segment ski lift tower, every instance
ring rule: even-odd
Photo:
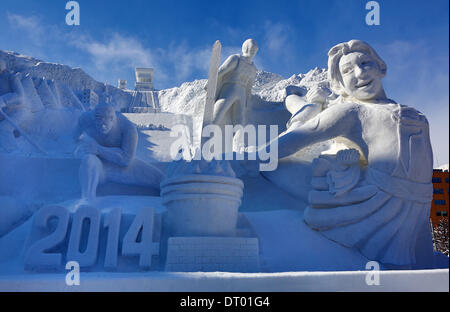
[[[136,81],[135,86],[135,90],[138,91],[154,91],[153,82],[154,69],[152,68],[135,68]]]

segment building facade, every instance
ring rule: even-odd
[[[440,220],[444,218],[448,218],[449,210],[449,174],[448,170],[434,169],[433,172],[433,199],[431,207],[430,217],[434,227],[438,224]]]
[[[93,109],[99,102],[99,97],[95,92],[90,89],[86,89],[81,92],[80,100],[84,107],[88,110]]]
[[[118,81],[118,88],[122,90],[126,90],[127,82],[126,80],[120,79]]]

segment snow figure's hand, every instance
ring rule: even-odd
[[[331,95],[331,91],[327,88],[322,86],[315,86],[310,89],[306,95],[306,98],[309,103],[315,103],[324,104],[328,101],[328,97]]]
[[[344,150],[340,150],[336,155],[336,159],[339,164],[347,166],[358,163],[360,159],[360,153],[355,149],[348,149]]]
[[[79,145],[75,151],[75,155],[80,157],[83,155],[89,154],[96,155],[98,154],[98,144],[94,139],[89,136],[85,134],[83,134],[80,140],[80,144]]]
[[[305,88],[304,87],[300,87],[292,85],[291,86],[287,86],[285,90],[286,92],[286,97],[293,94],[300,96],[304,96],[306,92]]]

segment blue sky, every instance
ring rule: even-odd
[[[260,0],[222,1],[186,0],[182,1],[138,0],[117,1],[97,0],[79,0],[81,11],[81,26],[65,25],[65,0],[0,0],[0,49],[11,50],[52,62],[62,63],[75,67],[81,67],[95,79],[116,85],[118,78],[126,79],[130,88],[134,83],[134,67],[147,66],[155,68],[155,87],[159,89],[176,86],[185,81],[206,78],[211,44],[218,39],[222,41],[224,56],[239,52],[241,43],[249,37],[256,39],[260,47],[255,63],[261,69],[279,74],[287,78],[293,74],[304,73],[315,67],[326,67],[328,50],[335,44],[352,39],[359,39],[369,42],[386,62],[388,66],[388,74],[385,80],[385,86],[388,96],[400,103],[415,107],[425,113],[430,121],[433,147],[435,152],[435,166],[449,162],[449,128],[448,124],[449,90],[449,0],[393,0],[379,1],[381,26],[369,26],[365,24],[366,9],[364,0]]]

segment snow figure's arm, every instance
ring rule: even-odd
[[[225,60],[225,61],[220,67],[218,71],[218,78],[220,79],[228,73],[235,69],[237,67],[239,60],[239,56],[237,55],[232,55]]]
[[[349,133],[355,124],[359,121],[357,112],[353,109],[352,105],[342,104],[338,106],[333,106],[321,112],[315,117],[304,124],[297,127],[292,127],[278,138],[278,153],[280,159],[295,153],[299,150],[312,144],[340,136],[344,136]]]
[[[323,110],[323,103],[309,103],[299,96],[295,94],[290,94],[285,100],[285,106],[293,115],[289,123],[291,125],[298,122],[298,123],[303,124],[307,121],[314,117],[318,114]]]
[[[285,102],[286,109],[293,115],[286,126],[290,127],[298,127],[314,117],[326,108],[331,91],[327,88],[322,86],[315,86],[309,89],[306,95],[303,98],[299,92],[301,88],[294,86],[290,86],[286,88],[287,95]]]
[[[99,145],[98,148],[98,155],[102,158],[109,161],[114,163],[122,167],[127,167],[131,162],[134,158],[136,151],[138,139],[137,131],[133,124],[128,124],[128,122],[124,122],[124,131],[122,135],[122,143],[120,148],[112,147],[106,147]]]
[[[254,82],[254,81],[250,82],[249,82],[246,87],[246,100],[245,104],[247,108],[249,104],[248,102],[250,99],[252,89]]]
[[[81,134],[82,136],[83,131],[79,125],[79,124],[78,122],[74,130],[72,135],[72,139],[76,142],[78,142],[80,140]]]
[[[80,139],[85,129],[88,116],[88,114],[90,113],[86,112],[81,115],[80,116],[77,123],[75,128],[72,134],[72,137],[75,142],[78,142]]]

